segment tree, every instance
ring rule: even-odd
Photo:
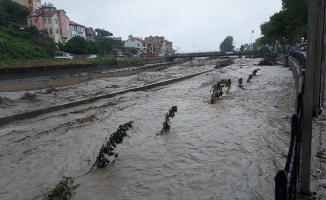
[[[96,42],[98,46],[99,52],[102,56],[103,58],[103,54],[109,53],[113,51],[113,42],[111,38],[109,38],[102,36],[98,36],[95,38],[95,42]]]
[[[105,30],[106,29],[101,29],[97,28],[95,30],[97,34],[97,36],[112,36],[114,35],[110,32]]]
[[[88,54],[97,54],[99,51],[98,46],[97,46],[95,41],[90,40],[86,40],[86,45],[87,45],[86,49]]]
[[[246,47],[243,45],[241,45],[240,50],[242,53],[244,51]]]
[[[233,37],[231,36],[227,36],[224,40],[220,45],[220,47],[219,45],[220,51],[225,52],[233,51],[234,50],[233,41]]]
[[[63,50],[69,52],[74,53],[78,55],[87,54],[87,46],[86,39],[80,36],[75,36],[69,40],[68,41],[63,47]]]
[[[308,12],[308,0],[282,0],[282,9],[280,12],[276,13],[270,17],[270,21],[262,23],[260,27],[262,31],[260,32],[264,35],[259,43],[264,44],[268,44],[273,45],[277,39],[282,44],[292,44],[298,41],[302,37],[306,38],[307,34]]]
[[[0,25],[4,25],[4,22],[7,21],[19,23],[23,24],[27,24],[26,17],[26,16],[30,14],[30,10],[26,7],[21,5],[16,2],[9,0],[0,0]]]

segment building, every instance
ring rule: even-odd
[[[92,27],[86,27],[86,39],[89,40],[94,40],[95,34],[95,33]]]
[[[174,54],[175,52],[173,49],[173,43],[167,40],[166,41],[166,53],[170,54]]]
[[[30,9],[31,13],[37,11],[35,10],[39,10],[41,7],[41,0],[11,0],[18,3]]]
[[[42,5],[40,9],[27,16],[27,19],[28,25],[33,25],[40,29],[40,30],[44,30],[48,32],[49,37],[53,39],[54,42],[60,42],[65,43],[70,38],[69,27],[69,18],[64,10],[58,10],[50,3],[46,4],[46,3]]]
[[[117,47],[121,47],[122,45],[122,38],[120,37],[110,37],[113,41],[113,45]]]
[[[145,40],[148,45],[148,52],[150,52],[154,54],[161,54],[165,55],[168,54],[172,54],[174,53],[173,48],[172,42],[166,40],[164,36],[152,36],[148,37],[145,37]]]
[[[127,38],[129,39],[125,41],[124,44],[125,47],[133,47],[137,49],[138,51],[138,55],[143,54],[143,53],[146,54],[147,52],[147,45],[145,41],[143,40],[141,39],[143,38],[134,37],[131,35]]]
[[[74,21],[69,21],[69,25],[70,37],[71,38],[75,36],[79,36],[84,38],[85,40],[86,38],[86,27],[77,23],[73,22]]]

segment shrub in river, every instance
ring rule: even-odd
[[[60,181],[53,190],[49,191],[46,195],[44,199],[48,199],[50,200],[55,199],[59,199],[66,200],[73,196],[75,192],[72,191],[77,188],[79,185],[80,184],[74,185],[73,186],[74,178],[70,177],[63,176],[63,180]]]
[[[114,155],[116,158],[118,155],[118,154],[114,152],[114,148],[116,148],[116,145],[122,143],[124,139],[124,137],[128,136],[126,132],[130,128],[132,127],[132,121],[129,122],[124,124],[125,125],[120,125],[116,132],[115,132],[109,136],[109,139],[106,138],[106,140],[104,144],[102,146],[95,162],[89,171],[90,172],[94,167],[99,168],[103,168],[108,164],[110,163],[110,160],[107,158]]]
[[[247,83],[251,83],[250,82],[253,76],[251,75],[250,74],[247,80]]]
[[[22,95],[21,99],[25,99],[34,100],[32,101],[36,100],[36,94],[32,94],[28,92],[25,92],[23,96]]]
[[[242,88],[243,87],[242,82],[242,78],[239,78],[238,83],[238,87]]]
[[[254,77],[257,73],[258,72],[256,68],[252,73],[252,74]]]
[[[169,112],[165,114],[165,120],[164,120],[162,129],[160,133],[163,134],[165,132],[170,130],[170,124],[169,126],[170,121],[170,117],[172,118],[174,117],[176,112],[177,112],[177,106],[172,106],[169,110]]]
[[[222,79],[212,86],[212,90],[211,91],[212,93],[211,98],[211,102],[209,103],[214,103],[214,102],[216,98],[220,98],[223,94],[223,88],[226,87],[227,87],[227,89],[226,93],[228,93],[230,89],[231,85],[231,79]]]

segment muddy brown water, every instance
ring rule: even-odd
[[[0,160],[1,164],[0,199],[42,199],[41,193],[55,186],[65,176],[75,177],[75,183],[80,184],[73,199],[274,199],[274,177],[277,171],[284,166],[290,139],[290,119],[295,107],[295,89],[291,71],[282,66],[256,66],[260,59],[241,59],[235,61],[235,64],[180,82],[140,92],[133,92],[70,109],[55,112],[27,120],[12,123],[1,128],[0,133]],[[99,169],[85,175],[96,158],[99,149],[107,136],[114,132],[121,125],[131,120],[134,121],[132,129],[128,131],[129,137],[116,149],[119,155],[112,164],[103,169]],[[220,99],[214,104],[209,104],[211,86],[220,78],[230,78],[232,82],[230,93]],[[172,105],[178,106],[178,111],[171,121],[171,130],[163,135],[157,135],[161,129],[165,114]],[[238,78],[246,79],[256,68],[260,69],[249,83],[243,83],[244,89],[237,88]],[[159,72],[138,75],[133,80],[161,76]],[[131,80],[126,77],[120,80],[122,85]],[[208,65],[204,67],[212,69],[213,65]]]

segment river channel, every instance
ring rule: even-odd
[[[42,115],[38,117],[5,125],[0,129],[0,199],[42,199],[42,193],[52,188],[65,176],[75,177],[75,183],[80,185],[75,191],[74,199],[236,199],[274,199],[274,177],[277,171],[284,166],[290,141],[291,117],[295,109],[295,94],[294,81],[290,70],[283,66],[258,66],[259,59],[236,59],[233,64],[183,81],[139,92],[131,92],[108,99],[103,99],[93,103]],[[119,125],[133,120],[133,128],[128,131],[129,137],[117,149],[119,156],[105,168],[93,170],[90,174],[86,174],[91,167],[105,138],[115,131]],[[169,73],[169,67],[163,71],[149,72],[142,72],[132,77],[114,78],[114,86],[130,85],[132,80],[155,80]],[[211,87],[216,81],[224,78],[233,80],[230,92],[214,103],[210,104]],[[214,69],[214,63],[210,62],[200,67],[184,66],[188,64],[171,67],[171,73],[194,73],[205,70]],[[177,106],[178,110],[175,117],[171,119],[171,130],[161,135],[157,135],[161,130],[164,116],[172,106]],[[96,82],[87,82],[89,86],[93,85],[93,90],[81,87],[79,92],[96,91],[97,86]],[[259,69],[257,75],[253,77],[250,83],[245,82],[254,69]],[[243,90],[237,86],[239,78],[243,78]],[[8,99],[16,94],[1,94]],[[101,82],[104,89],[105,81]],[[16,99],[11,99],[13,105]],[[108,77],[107,82],[112,86]]]

